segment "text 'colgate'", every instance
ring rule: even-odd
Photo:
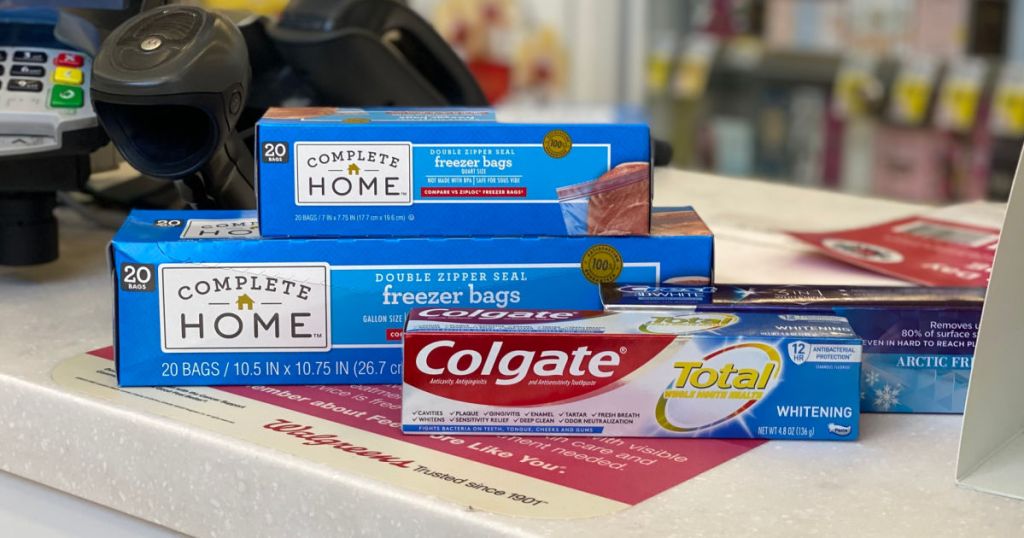
[[[532,405],[574,398],[611,385],[645,364],[674,340],[671,336],[664,337],[623,339],[601,335],[591,335],[583,340],[566,338],[559,335],[507,335],[449,334],[442,338],[415,333],[406,336],[405,357],[414,357],[410,364],[407,358],[405,382],[441,396],[484,404],[499,405]]]

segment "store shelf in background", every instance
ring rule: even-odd
[[[663,0],[653,0],[651,12],[676,17],[674,29],[664,21],[650,21],[649,63],[660,75],[647,78],[655,132],[677,143],[675,164],[680,166],[937,204],[988,197],[1003,200],[1017,161],[1000,157],[1024,142],[1024,75],[1018,62],[1024,62],[1024,2],[949,0],[696,0],[668,10]],[[878,153],[874,135],[910,140],[912,147]],[[681,78],[702,83],[681,86],[672,82]],[[929,156],[910,159],[912,151],[925,151]],[[912,170],[899,169],[913,160]],[[826,106],[816,106],[824,95]]]
[[[979,71],[976,63],[967,66],[968,75],[958,75],[953,90],[945,87],[939,73],[963,73],[966,68],[941,63],[924,83],[909,61],[884,56],[868,64],[877,94],[859,108],[839,107],[837,84],[848,58],[836,53],[758,49],[748,38],[728,42],[720,47],[709,67],[707,90],[692,99],[670,99],[656,103],[664,113],[659,115],[680,119],[666,133],[664,124],[654,126],[658,134],[672,138],[679,156],[674,164],[739,176],[751,176],[935,204],[989,197],[1005,197],[1005,185],[990,185],[990,177],[1002,183],[1012,174],[1016,162],[995,159],[996,147],[1020,145],[1023,136],[1011,129],[991,130],[989,121],[991,95],[996,94],[1002,71],[997,63],[994,69]],[[909,112],[891,103],[900,98],[900,91],[926,92]],[[936,126],[938,112],[943,111],[943,127]],[[944,107],[960,106],[948,112]],[[960,89],[959,97],[949,97]]]

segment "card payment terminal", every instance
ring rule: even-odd
[[[107,139],[98,122],[89,99],[91,61],[99,46],[98,32],[91,24],[75,16],[49,8],[0,9],[0,265],[25,265],[51,261],[57,257],[57,225],[53,214],[57,191],[78,190],[89,176],[89,154],[106,143]]]

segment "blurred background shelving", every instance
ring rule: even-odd
[[[656,132],[674,142],[678,166],[929,203],[942,203],[983,198],[1006,199],[1024,136],[1021,123],[1021,63],[1024,57],[1024,6],[1017,0],[914,0],[710,0],[682,2],[652,2],[646,93]]]
[[[431,21],[468,64],[495,105],[512,113],[557,116],[566,110],[595,120],[644,116],[658,137],[673,142],[673,166],[933,204],[985,198],[1006,199],[1024,138],[1024,0],[409,0],[409,4]],[[272,14],[284,1],[206,0],[211,7],[255,9]]]

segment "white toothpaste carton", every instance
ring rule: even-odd
[[[858,436],[861,342],[844,318],[838,316],[735,312],[512,310],[430,308],[411,311],[404,335],[402,431],[411,434],[568,435],[634,437],[694,437],[852,440]]]

